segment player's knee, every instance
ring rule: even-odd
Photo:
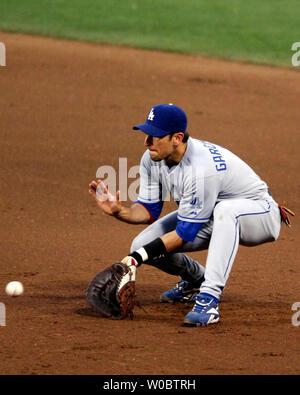
[[[137,250],[139,247],[137,247],[138,243],[136,239],[138,238],[135,238],[132,242],[130,249],[130,253],[132,253],[132,252]]]
[[[135,240],[133,240],[130,248],[130,252],[136,251],[137,250],[145,245],[146,243],[143,238],[139,234],[138,236],[133,239]]]
[[[281,221],[278,221],[273,227],[273,236],[275,242],[279,237],[281,228]]]

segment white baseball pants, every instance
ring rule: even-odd
[[[276,240],[279,236],[281,225],[281,218],[277,203],[269,195],[264,199],[259,200],[239,199],[232,199],[222,200],[215,206],[211,220],[204,224],[193,242],[185,242],[180,252],[172,253],[165,259],[158,262],[146,262],[170,274],[180,276],[184,280],[196,285],[201,283],[200,292],[208,293],[219,299],[225,286],[231,270],[239,245],[252,246]],[[134,239],[131,248],[131,252],[137,249],[168,232],[175,230],[177,222],[177,211],[174,211],[150,225]],[[205,268],[196,261],[183,253],[203,250],[208,249],[208,253],[206,261]]]

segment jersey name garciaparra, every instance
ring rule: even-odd
[[[187,142],[187,146],[184,156],[177,165],[169,167],[164,160],[155,162],[151,159],[149,149],[144,153],[140,165],[140,185],[138,201],[148,209],[154,220],[158,219],[163,206],[163,202],[172,199],[178,203],[178,223],[176,231],[185,241],[193,241],[203,224],[210,220],[215,206],[220,200],[241,198],[248,199],[260,199],[265,197],[268,192],[268,186],[243,160],[225,148],[209,142],[195,139],[190,137]]]

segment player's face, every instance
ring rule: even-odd
[[[172,155],[174,151],[174,146],[172,140],[169,135],[160,138],[158,137],[154,137],[147,135],[146,134],[145,143],[144,141],[145,146],[149,149],[151,159],[155,161],[160,161],[164,159],[169,160],[167,159],[172,159]]]

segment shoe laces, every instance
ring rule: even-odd
[[[185,288],[188,283],[184,280],[182,280],[177,283],[175,288],[174,289],[174,290],[176,293],[181,292],[184,288],[185,290]]]
[[[215,307],[216,304],[213,298],[214,297],[211,297],[199,294],[199,295],[196,296],[195,300],[195,304],[193,308],[193,311],[199,312],[203,312],[207,310],[212,307]]]

